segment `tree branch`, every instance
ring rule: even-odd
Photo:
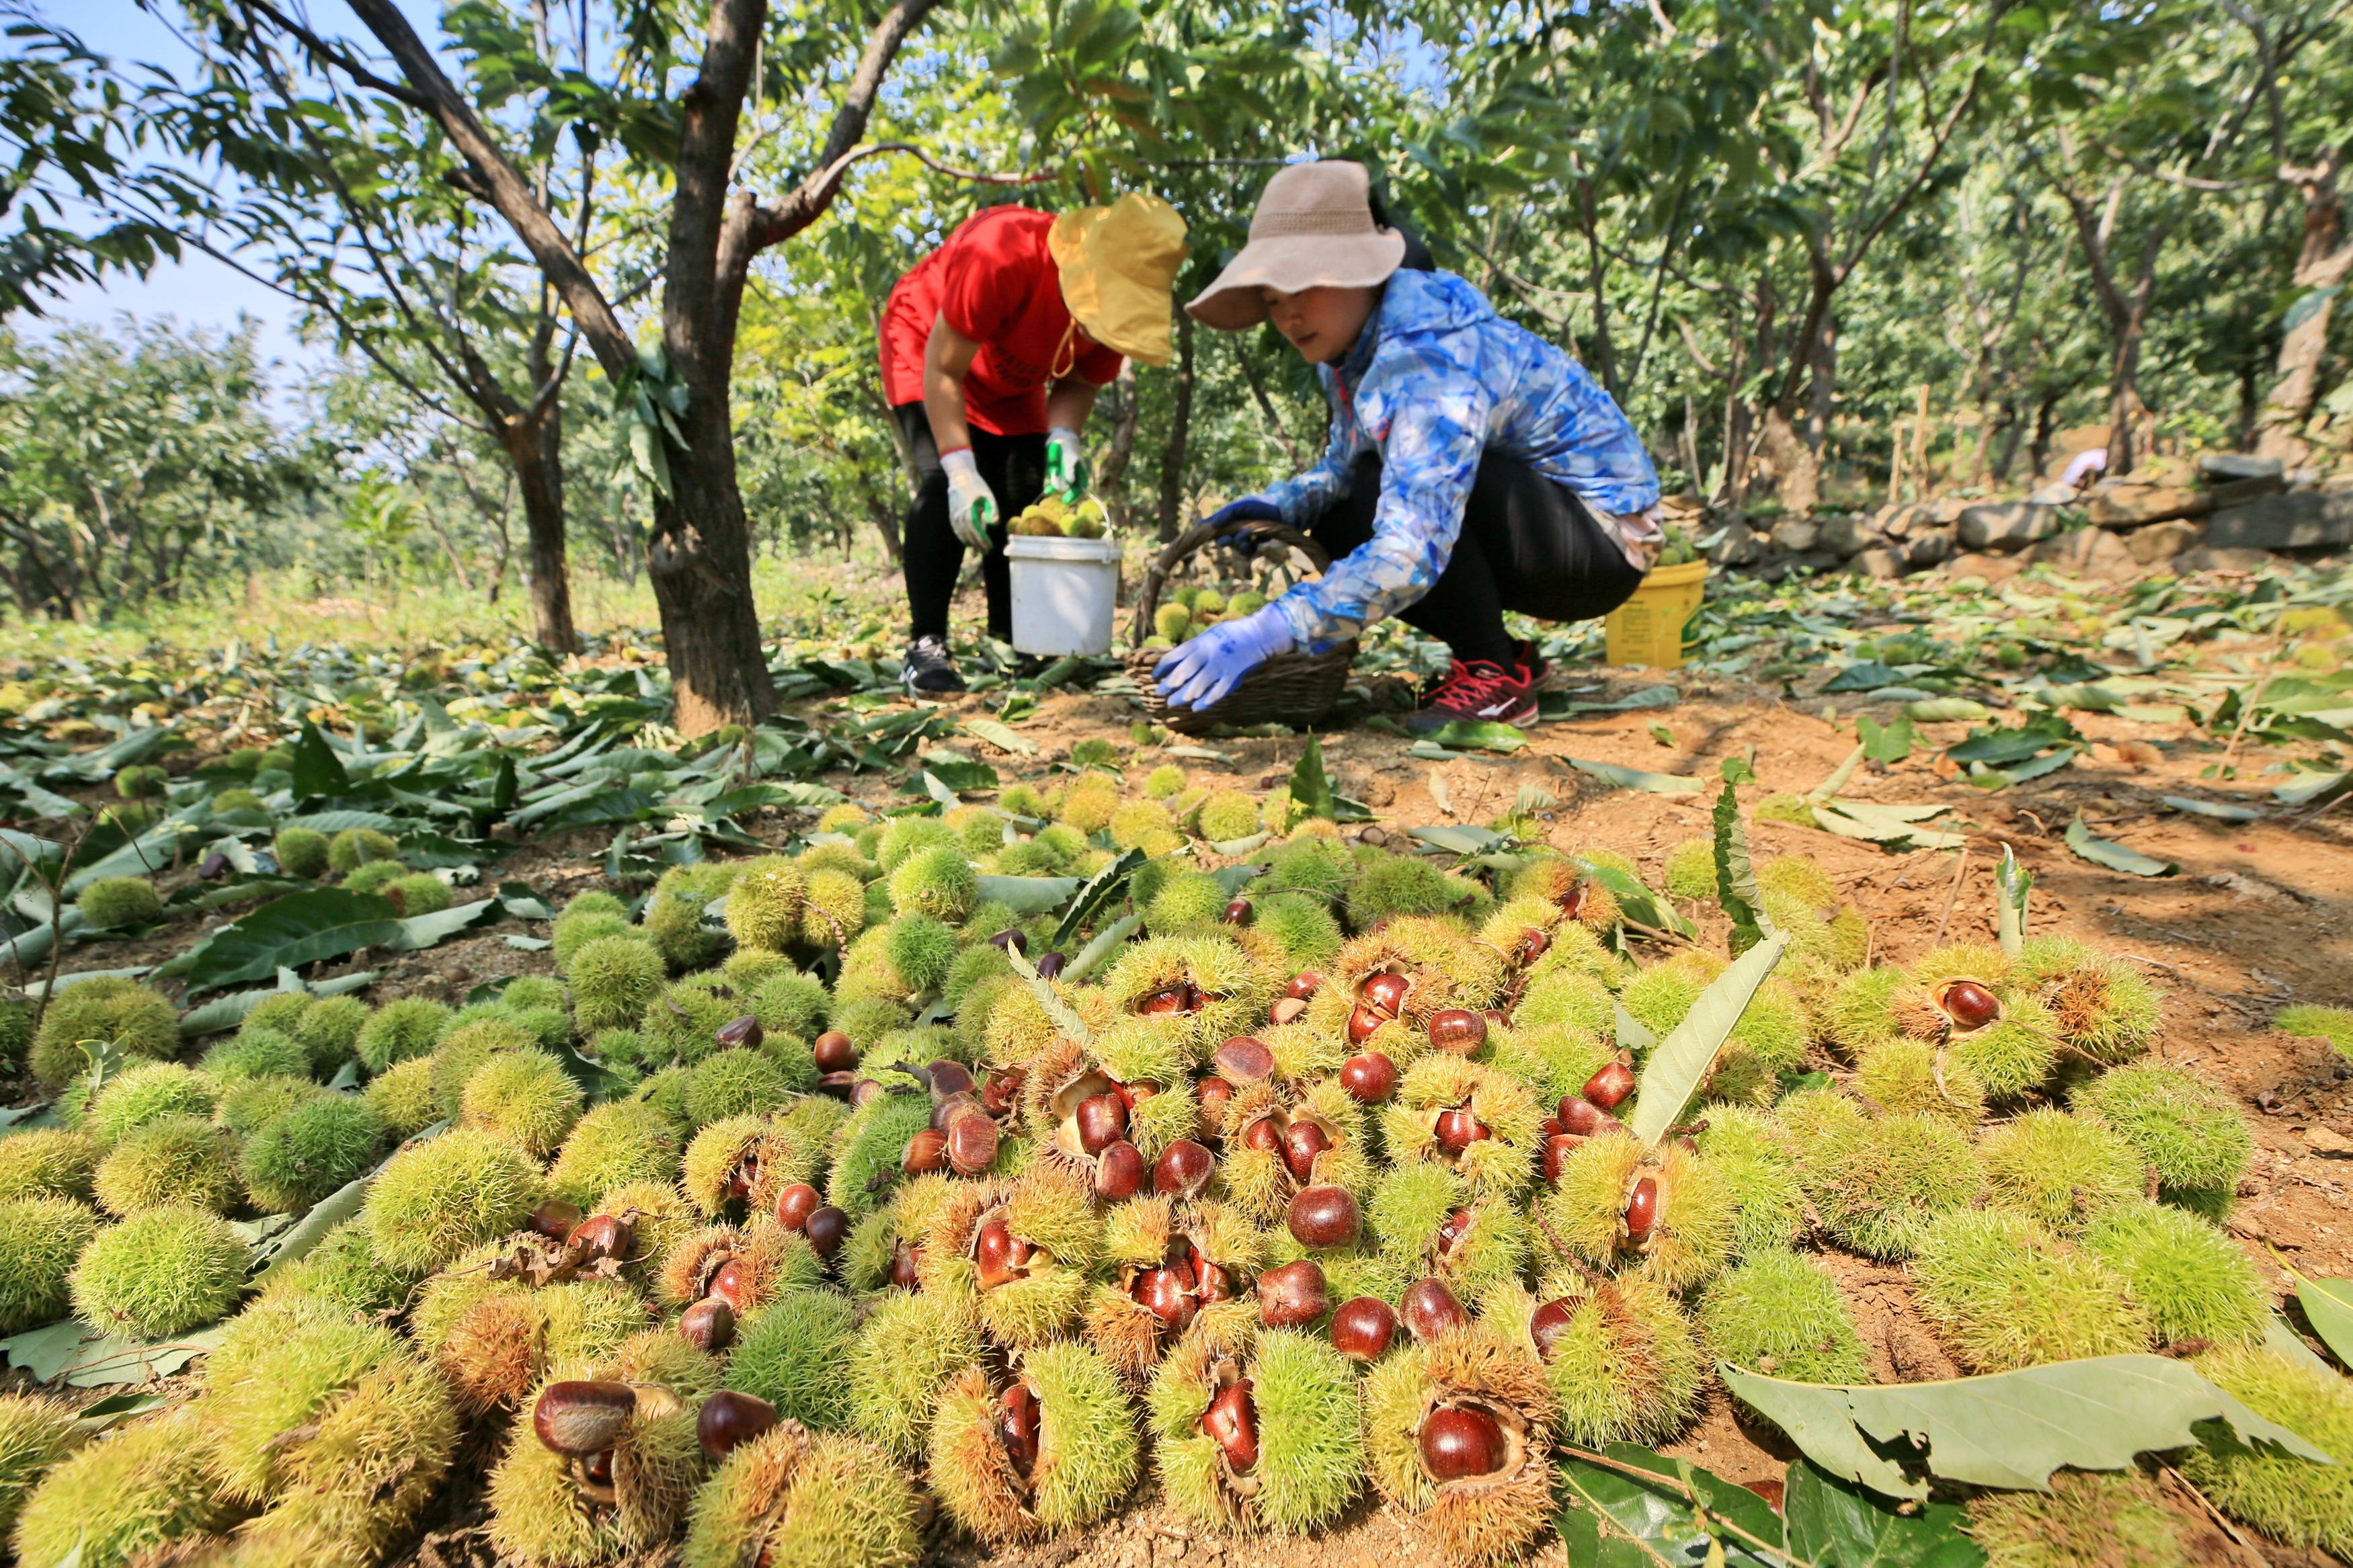
[[[425,100],[417,106],[435,120],[485,186],[489,202],[512,227],[560,294],[607,373],[617,381],[635,372],[638,361],[632,338],[552,216],[531,195],[530,187],[392,0],[348,0],[353,11],[392,56],[411,87]]]
[[[259,14],[293,37],[320,59],[343,71],[357,84],[417,109],[430,112],[430,105],[423,96],[408,88],[378,76],[343,47],[325,39],[266,0],[240,0],[246,11]]]

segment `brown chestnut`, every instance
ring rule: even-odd
[[[1466,1108],[1458,1107],[1440,1111],[1432,1124],[1433,1136],[1441,1148],[1459,1154],[1472,1143],[1489,1138],[1491,1131]]]
[[[1403,1011],[1410,983],[1404,975],[1383,971],[1370,976],[1359,986],[1358,994],[1363,1004],[1393,1019]]]
[[[1361,1212],[1356,1199],[1344,1187],[1326,1184],[1303,1187],[1292,1199],[1286,1211],[1286,1224],[1292,1235],[1303,1246],[1318,1247],[1346,1247],[1356,1241],[1361,1228]]]
[[[1222,921],[1229,925],[1244,925],[1250,922],[1253,910],[1252,903],[1247,898],[1237,897],[1229,901],[1223,913]]]
[[[788,1231],[804,1231],[809,1218],[823,1204],[822,1194],[811,1184],[797,1183],[786,1186],[777,1193],[774,1212],[777,1223]],[[924,1132],[911,1141],[909,1160],[913,1159],[912,1152],[916,1142],[926,1137],[937,1138],[938,1134]]]
[[[626,1259],[631,1251],[634,1237],[633,1224],[629,1219],[598,1213],[584,1220],[566,1237],[566,1244],[589,1259]]]
[[[1206,1147],[1191,1140],[1177,1140],[1168,1144],[1154,1165],[1154,1191],[1160,1194],[1187,1199],[1196,1197],[1207,1186],[1214,1167],[1214,1158]]]
[[[938,1058],[927,1064],[931,1091],[935,1101],[943,1101],[959,1095],[973,1095],[977,1088],[968,1067],[951,1058]]]
[[[1423,1422],[1418,1438],[1423,1467],[1440,1482],[1483,1477],[1498,1471],[1506,1460],[1506,1447],[1501,1426],[1493,1415],[1474,1407],[1449,1406],[1432,1410]]]
[[[914,1134],[908,1142],[901,1163],[902,1173],[911,1176],[940,1171],[947,1166],[946,1138],[944,1133],[935,1129],[925,1128]]]
[[[1989,988],[1975,981],[1961,979],[1947,984],[1938,999],[1944,1010],[1962,1031],[1972,1031],[1991,1024],[2000,1016],[2000,1002]]]
[[[854,1069],[858,1062],[857,1051],[849,1036],[838,1030],[828,1030],[818,1035],[812,1046],[815,1061],[820,1071],[827,1073]]]
[[[921,1284],[921,1269],[924,1253],[923,1247],[896,1241],[893,1249],[889,1280],[893,1287],[912,1290],[919,1289]]]
[[[1216,1137],[1221,1126],[1225,1110],[1233,1094],[1233,1086],[1225,1079],[1213,1077],[1200,1081],[1197,1087],[1198,1123],[1202,1138]]]
[[[704,1452],[713,1459],[723,1458],[735,1447],[775,1426],[778,1418],[776,1407],[767,1401],[736,1391],[722,1389],[707,1397],[697,1415],[696,1429],[698,1440]]]
[[[1582,1135],[1563,1132],[1551,1135],[1546,1138],[1542,1146],[1541,1165],[1543,1179],[1549,1184],[1557,1186],[1568,1159],[1576,1147],[1586,1141]]]
[[[746,1277],[746,1271],[741,1263],[731,1258],[720,1264],[711,1276],[705,1289],[706,1296],[716,1297],[723,1300],[740,1316],[745,1309],[745,1299],[749,1293],[750,1283]]]
[[[1304,1000],[1287,996],[1276,999],[1269,1007],[1269,1023],[1280,1026],[1294,1023],[1305,1015],[1309,1005]]]
[[[1621,1062],[1610,1061],[1599,1068],[1580,1090],[1584,1099],[1601,1110],[1612,1111],[1632,1093],[1636,1086],[1636,1079],[1630,1068]],[[1564,1126],[1568,1125],[1564,1116]]]
[[[558,1381],[546,1386],[534,1405],[533,1423],[535,1435],[545,1447],[556,1453],[577,1458],[611,1450],[635,1411],[636,1395],[628,1384],[617,1381]]]
[[[995,1161],[999,1146],[999,1131],[995,1120],[976,1106],[965,1101],[960,1114],[954,1114],[944,1129],[949,1164],[960,1174],[976,1175],[987,1170]]]
[[[988,1220],[978,1231],[972,1247],[980,1289],[986,1290],[1006,1283],[1019,1276],[1035,1248],[1012,1234],[1003,1218]]]
[[[1398,1314],[1386,1300],[1366,1295],[1345,1301],[1333,1312],[1328,1333],[1335,1348],[1348,1358],[1364,1363],[1376,1360],[1387,1351],[1398,1328]]]
[[[1283,1131],[1273,1116],[1263,1116],[1253,1121],[1243,1130],[1240,1142],[1244,1147],[1260,1152],[1279,1154],[1282,1149]]]
[[[1050,950],[1039,957],[1034,965],[1040,979],[1050,981],[1058,979],[1064,970],[1069,961],[1067,955],[1059,951]]]
[[[1315,1159],[1331,1147],[1330,1137],[1320,1124],[1312,1121],[1303,1120],[1292,1122],[1283,1134],[1283,1155],[1286,1165],[1295,1180],[1304,1183],[1313,1179]]]
[[[1381,1052],[1364,1052],[1351,1057],[1343,1063],[1339,1075],[1343,1086],[1354,1100],[1366,1104],[1384,1103],[1393,1096],[1399,1074],[1392,1060]]]
[[[1435,1238],[1435,1254],[1441,1258],[1451,1257],[1460,1245],[1471,1227],[1472,1221],[1472,1212],[1466,1207],[1457,1207],[1450,1212],[1438,1228]]]
[[[1187,994],[1190,988],[1185,984],[1147,994],[1134,1005],[1134,1011],[1139,1015],[1150,1016],[1176,1015],[1187,1011]]]
[[[1198,1301],[1176,1269],[1166,1266],[1141,1271],[1131,1287],[1130,1294],[1143,1307],[1173,1331],[1180,1331],[1191,1322]]]
[[[1093,1188],[1098,1195],[1108,1201],[1117,1202],[1134,1195],[1141,1188],[1145,1168],[1141,1154],[1134,1143],[1122,1138],[1108,1144],[1098,1153]]]
[[[1625,1223],[1629,1239],[1638,1246],[1648,1239],[1655,1226],[1659,1208],[1658,1184],[1655,1178],[1645,1176],[1635,1184],[1625,1209]]]
[[[1314,995],[1324,982],[1319,972],[1306,971],[1294,975],[1286,985],[1284,995],[1287,999],[1308,1000]]]
[[[1532,1316],[1530,1329],[1532,1342],[1540,1358],[1548,1362],[1552,1359],[1558,1342],[1572,1322],[1577,1303],[1567,1298],[1557,1298],[1542,1304]]]
[[[1026,1479],[1037,1462],[1039,1435],[1040,1406],[1035,1395],[1025,1384],[1017,1383],[1006,1390],[999,1402],[999,1436],[1018,1475]]]
[[[757,1017],[750,1015],[744,1015],[731,1020],[714,1031],[714,1043],[722,1048],[758,1049],[765,1040],[765,1032]]]
[[[1474,1054],[1484,1043],[1487,1034],[1487,1022],[1480,1014],[1459,1008],[1451,1008],[1435,1012],[1429,1020],[1428,1033],[1431,1045],[1436,1048],[1466,1057]]]
[[[1083,1099],[1075,1109],[1074,1121],[1081,1146],[1089,1155],[1098,1155],[1112,1143],[1124,1139],[1128,1127],[1128,1109],[1120,1094],[1106,1091]]]
[[[1006,928],[996,932],[987,939],[989,944],[1002,951],[1027,954],[1029,943],[1026,935],[1016,928]]]
[[[526,1223],[530,1230],[559,1244],[565,1241],[585,1217],[580,1208],[559,1199],[550,1199],[538,1205]]]
[[[846,1212],[833,1205],[824,1205],[811,1212],[804,1224],[803,1233],[820,1259],[830,1259],[845,1241],[849,1228],[849,1221]]]
[[[1260,1453],[1250,1379],[1241,1379],[1219,1392],[1199,1421],[1199,1429],[1219,1446],[1231,1469],[1243,1472],[1253,1467]]]
[[[696,1350],[713,1354],[725,1351],[733,1342],[735,1328],[735,1314],[726,1301],[717,1297],[707,1297],[687,1308],[681,1316],[679,1327],[682,1338]]]
[[[1403,1296],[1400,1315],[1401,1323],[1419,1340],[1427,1341],[1444,1331],[1462,1326],[1469,1321],[1469,1316],[1460,1300],[1444,1280],[1428,1277],[1409,1287]]]
[[[1390,1017],[1360,1003],[1352,1009],[1346,1026],[1346,1035],[1350,1045],[1361,1045],[1370,1038],[1379,1027],[1390,1021]]]
[[[1325,1279],[1319,1265],[1312,1259],[1300,1259],[1268,1270],[1258,1276],[1257,1289],[1261,1322],[1271,1328],[1300,1327],[1316,1321],[1328,1310],[1330,1304]]]
[[[1262,1042],[1252,1037],[1241,1036],[1229,1038],[1218,1047],[1214,1060],[1218,1074],[1229,1084],[1266,1080],[1274,1074],[1276,1064],[1272,1053]]]
[[[1580,1095],[1564,1095],[1558,1103],[1556,1118],[1560,1131],[1581,1136],[1588,1136],[1599,1129],[1603,1122],[1611,1120],[1604,1110]]]

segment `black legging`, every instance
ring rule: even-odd
[[[1453,554],[1430,591],[1398,615],[1408,624],[1451,647],[1456,658],[1512,666],[1516,652],[1502,618],[1506,609],[1550,621],[1577,621],[1600,616],[1630,598],[1642,575],[1571,490],[1512,457],[1490,451],[1480,461]],[[1349,489],[1307,529],[1335,560],[1371,539],[1383,475],[1378,453],[1366,453],[1351,470]]]
[[[904,571],[911,613],[911,637],[947,637],[950,604],[967,549],[949,523],[948,484],[923,405],[912,402],[892,409],[910,444],[919,481],[903,531]],[[1009,569],[1005,553],[1006,522],[1039,499],[1044,485],[1045,435],[998,436],[976,428],[971,431],[976,468],[997,499],[998,524],[989,531],[991,547],[981,562],[989,635],[1004,640],[1011,637]]]

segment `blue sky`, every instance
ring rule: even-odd
[[[183,322],[227,331],[245,313],[260,321],[262,358],[280,362],[281,369],[272,379],[283,389],[301,377],[303,364],[320,357],[294,340],[290,308],[281,296],[198,253],[181,262],[160,267],[144,279],[118,277],[71,290],[47,311],[48,321],[107,324],[126,312],[142,318],[172,316]],[[124,65],[154,64],[176,68],[188,59],[186,49],[161,22],[131,0],[100,0],[79,5],[62,0],[41,0],[45,16],[75,31],[89,47]],[[331,34],[364,37],[364,29],[341,0],[324,0],[312,12],[317,23]],[[438,0],[398,0],[402,9],[427,38],[438,37]],[[40,321],[19,321],[20,330],[40,333]]]

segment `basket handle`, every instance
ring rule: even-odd
[[[1136,613],[1131,626],[1131,648],[1139,648],[1155,616],[1161,592],[1177,566],[1201,550],[1228,536],[1247,534],[1289,546],[1305,555],[1318,575],[1329,570],[1330,555],[1312,536],[1287,524],[1261,520],[1235,519],[1220,523],[1207,520],[1193,526],[1165,546],[1145,574]]]

